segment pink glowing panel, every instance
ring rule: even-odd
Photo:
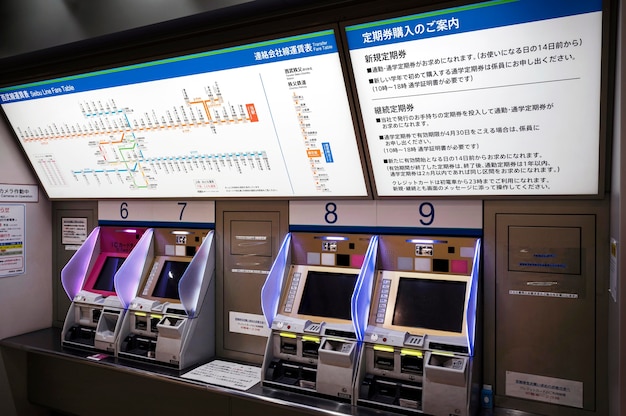
[[[450,264],[451,266],[451,271],[452,273],[461,274],[468,274],[468,264],[467,260],[451,260]]]
[[[363,263],[365,258],[365,254],[361,255],[353,254],[350,257],[350,267],[354,268],[358,268],[360,269]]]

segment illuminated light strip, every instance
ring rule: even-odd
[[[408,239],[405,241],[409,243],[424,244],[447,244],[448,242],[449,241],[443,240],[439,240],[419,239]]]
[[[292,333],[284,332],[282,332],[279,334],[281,338],[282,337],[296,339],[296,334]]]
[[[159,320],[163,318],[163,316],[161,315],[151,314],[150,316],[151,318],[155,318],[159,319]]]
[[[442,351],[433,351],[432,354],[442,356],[451,357],[455,357],[455,354],[450,352]]]
[[[348,237],[338,236],[314,236],[314,239],[320,239],[326,241],[346,241],[350,239]]]
[[[341,342],[345,342],[346,341],[345,339],[337,338],[326,338],[327,341]]]
[[[388,352],[392,353],[394,352],[394,348],[392,346],[376,345],[372,348],[376,351]]]
[[[147,316],[147,313],[143,312],[135,312],[136,317],[137,316],[141,316],[143,317]]]
[[[419,358],[423,358],[423,352],[421,351],[409,349],[401,349],[401,355],[412,356],[418,357]]]
[[[310,341],[318,343],[320,343],[320,339],[319,337],[304,335],[303,337],[302,335],[302,340],[305,341]]]
[[[464,6],[455,7],[431,12],[427,12],[403,17],[384,20],[347,27],[345,31],[352,31],[385,24],[401,23],[410,20],[420,19],[437,16],[443,14],[472,10],[476,9],[504,4],[517,2],[519,0],[492,0],[492,1]]]

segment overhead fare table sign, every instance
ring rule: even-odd
[[[50,198],[145,198],[315,196],[368,197],[368,192],[334,30],[328,29],[188,55],[20,85],[0,88],[0,104]]]
[[[354,24],[345,27],[351,63],[366,135],[376,192],[379,196],[558,195],[591,195],[599,193],[602,26],[602,4],[601,0],[583,1],[497,0],[373,22]]]

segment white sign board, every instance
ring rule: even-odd
[[[290,201],[289,208],[289,214],[290,225],[320,226],[367,227],[419,228],[428,229],[467,229],[478,230],[482,229],[483,206],[480,200],[463,201],[459,200],[440,200],[366,201],[345,201],[340,200],[326,201]]]
[[[38,202],[38,186],[34,185],[6,184],[0,184],[0,202]]]
[[[79,245],[83,243],[86,239],[88,235],[87,224],[88,226],[87,218],[62,218],[62,244],[67,245]]]
[[[133,200],[120,200],[118,201],[98,201],[98,217],[99,221],[127,222],[159,222],[182,223],[200,223],[213,224],[215,221],[215,201],[189,201],[185,200],[159,201]]]
[[[21,274],[25,273],[25,209],[24,205],[0,204],[0,277],[4,277]]]
[[[518,0],[514,1],[491,1],[391,19],[348,26],[346,32],[377,194],[383,196],[560,195],[597,194],[599,181],[602,38],[602,4],[600,0],[586,1],[552,0],[547,8],[544,0]]]

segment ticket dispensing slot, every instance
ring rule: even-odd
[[[424,407],[434,414],[442,414],[445,412],[449,412],[451,407],[449,403],[462,403],[468,400],[467,394],[467,384],[469,368],[469,357],[461,357],[450,354],[446,354],[427,352],[427,361],[424,372],[424,385],[429,394],[424,397]]]
[[[95,342],[101,342],[108,343],[113,346],[115,342],[122,320],[120,319],[123,315],[124,311],[112,308],[106,308],[106,305],[102,312],[98,311],[98,323],[95,336]]]
[[[362,266],[367,263],[366,256],[372,237],[359,235],[346,235],[339,237],[321,236],[305,233],[294,233],[287,236],[288,245],[284,244],[276,260],[285,262],[279,267],[276,262],[271,270],[284,281],[274,286],[278,289],[271,295],[277,310],[275,315],[268,317],[267,309],[264,305],[265,316],[272,329],[268,342],[262,370],[262,380],[264,385],[316,395],[329,396],[352,403],[354,382],[361,345],[353,320],[351,304],[356,288],[368,286],[356,283],[363,280]],[[274,275],[270,274],[264,287],[265,292]]]
[[[316,389],[318,393],[332,396],[339,395],[338,391],[345,394],[351,394],[354,378],[354,369],[356,365],[356,360],[359,350],[356,340],[323,339],[319,351],[317,386]]]
[[[477,289],[479,240],[472,238],[449,238],[438,240],[429,240],[398,236],[379,236],[380,253],[393,253],[394,256],[379,258],[370,312],[354,394],[358,405],[407,413],[420,412],[437,416],[459,415],[470,416],[477,405],[473,392],[478,389],[478,373],[472,371],[474,347],[475,309]]]

